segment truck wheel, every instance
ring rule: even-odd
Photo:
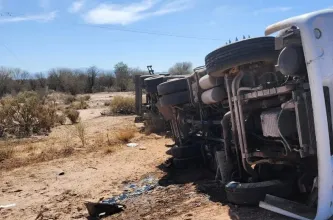
[[[162,83],[163,83],[164,79],[164,77],[151,77],[149,78],[148,78],[144,80],[145,86],[147,93],[157,93],[157,86]]]
[[[173,106],[178,105],[185,104],[190,102],[190,96],[189,91],[185,91],[183,92],[179,92],[171,94],[165,95],[163,95],[160,99],[160,103],[162,107],[167,106]]]
[[[205,58],[207,73],[212,76],[219,77],[224,76],[225,72],[231,68],[250,63],[262,61],[273,62],[277,60],[279,52],[275,50],[275,37],[259,37],[257,38],[247,39],[224,46],[208,54]]]
[[[158,94],[162,96],[163,95],[170,94],[174,93],[188,90],[188,83],[186,78],[183,78],[179,79],[172,79],[169,81],[159,84],[157,88],[158,92]]]
[[[173,157],[178,158],[182,158],[197,157],[201,155],[201,150],[199,145],[191,145],[179,146],[175,145],[171,150],[171,153]]]
[[[140,82],[142,87],[146,86],[145,85],[144,81],[145,79],[153,77],[152,75],[144,75],[140,76]]]
[[[196,168],[201,166],[202,164],[202,157],[198,156],[200,157],[183,158],[182,159],[176,158],[173,159],[173,166],[177,169],[183,169]]]
[[[244,205],[258,205],[260,201],[263,201],[267,193],[268,194],[280,197],[285,197],[289,196],[292,192],[292,182],[288,181],[274,180],[266,181],[254,183],[247,183],[231,182],[226,184],[225,188],[228,201],[235,204]]]

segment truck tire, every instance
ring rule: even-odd
[[[151,77],[155,77],[151,75],[143,75],[141,76],[140,77],[141,88],[142,87],[146,86],[145,85],[144,80]]]
[[[157,86],[162,83],[163,83],[164,79],[164,77],[151,77],[146,79],[145,78],[144,82],[147,94],[148,93],[157,93]]]
[[[178,159],[184,158],[197,157],[201,155],[201,152],[200,145],[191,145],[177,146],[177,145],[172,148],[171,149],[171,153],[174,158],[180,158]]]
[[[292,192],[292,181],[270,180],[272,181],[266,181],[254,183],[246,183],[232,182],[228,183],[225,187],[228,201],[235,204],[244,205],[258,205],[260,201],[263,201],[267,193],[268,194],[280,197],[285,197],[289,196]]]
[[[162,107],[169,106],[173,106],[178,105],[185,104],[190,102],[190,96],[189,91],[182,91],[184,92],[179,92],[166,95],[163,95],[160,99],[160,103]]]
[[[200,157],[183,158],[182,159],[176,158],[173,159],[173,166],[177,169],[183,169],[196,168],[201,166],[202,164],[202,157],[198,156]]]
[[[275,37],[259,37],[257,38],[247,39],[224,46],[208,54],[205,58],[207,73],[212,76],[219,77],[224,76],[225,72],[231,68],[250,63],[262,61],[273,62],[277,60],[279,52],[275,50]]]
[[[161,96],[165,95],[179,92],[188,90],[188,83],[186,78],[182,78],[180,79],[173,79],[169,81],[159,84],[157,88],[158,92],[159,95]]]

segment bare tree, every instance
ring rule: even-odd
[[[97,75],[98,75],[98,71],[99,72],[96,66],[91,66],[93,67],[88,68],[87,73],[87,87],[86,92],[91,93],[93,92],[93,88],[95,84]]]
[[[3,67],[0,67],[0,97],[9,92],[10,92],[10,86],[9,86],[12,80],[12,74],[11,70]]]
[[[192,63],[190,62],[180,62],[175,64],[173,64],[175,65],[171,67],[168,72],[171,75],[182,75],[191,74],[192,72]]]
[[[39,87],[44,88],[45,88],[47,83],[47,79],[46,78],[42,72],[38,73],[36,75],[37,82],[38,80]]]

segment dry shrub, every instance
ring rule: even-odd
[[[70,147],[60,148],[62,149],[57,149],[53,147],[51,147],[49,148],[43,149],[41,153],[30,158],[30,163],[35,162],[43,162],[61,158],[63,158],[71,156],[74,152],[74,148]]]
[[[116,152],[119,147],[118,145],[113,145],[111,146],[106,146],[103,151],[104,154],[111,154],[115,152]]]
[[[111,101],[106,101],[105,103],[104,101],[104,106],[111,106]]]
[[[57,114],[56,119],[57,123],[62,124],[60,125],[64,125],[66,122],[66,115],[63,113],[59,114]]]
[[[86,143],[86,126],[81,122],[79,122],[79,123],[75,125],[76,132],[76,136],[80,139],[81,142],[83,147],[85,147]]]
[[[135,99],[132,97],[115,96],[111,102],[110,109],[112,114],[125,114],[123,115],[131,114],[135,113]]]
[[[135,135],[136,130],[133,128],[125,128],[127,129],[122,129],[117,132],[116,132],[115,136],[116,135],[117,140],[118,140],[124,143],[128,143]]]
[[[89,106],[85,100],[84,97],[82,97],[78,100],[80,101],[76,101],[72,103],[71,102],[70,108],[78,110],[83,109],[87,109]]]
[[[59,153],[57,154],[60,155],[62,157],[67,157],[71,156],[74,152],[75,151],[73,147],[67,146],[69,147],[67,147],[60,149]]]
[[[23,92],[13,97],[6,97],[0,100],[0,126],[3,134],[10,134],[18,136],[28,136],[32,134],[37,134],[46,133],[50,132],[51,128],[55,126],[57,117],[56,112],[56,102],[49,102],[45,99],[40,97],[37,93],[33,92]]]
[[[76,97],[72,95],[66,95],[64,98],[64,104],[68,105],[74,102],[75,100],[76,102]]]
[[[88,101],[92,98],[91,97],[90,95],[86,95],[82,98],[86,101]]]
[[[2,146],[0,149],[0,162],[4,161],[4,160],[12,158],[14,154],[14,148],[11,146]]]
[[[73,109],[67,109],[65,113],[66,113],[66,115],[70,120],[72,124],[74,124],[78,122],[79,118],[79,114],[80,114],[77,110]]]

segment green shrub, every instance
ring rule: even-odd
[[[77,110],[73,109],[67,109],[66,111],[66,115],[70,120],[72,124],[74,124],[78,122],[79,118],[79,112]]]
[[[128,115],[126,114],[131,114],[135,113],[135,99],[132,97],[115,96],[112,100],[111,103],[110,107],[111,113],[116,114],[123,114]]]
[[[6,134],[7,133],[12,134],[18,136],[28,136],[34,133],[43,133],[50,132],[50,129],[55,126],[57,116],[56,113],[56,106],[55,102],[49,102],[45,99],[41,99],[37,93],[33,92],[23,92],[13,97],[8,96],[0,100],[0,124]]]

